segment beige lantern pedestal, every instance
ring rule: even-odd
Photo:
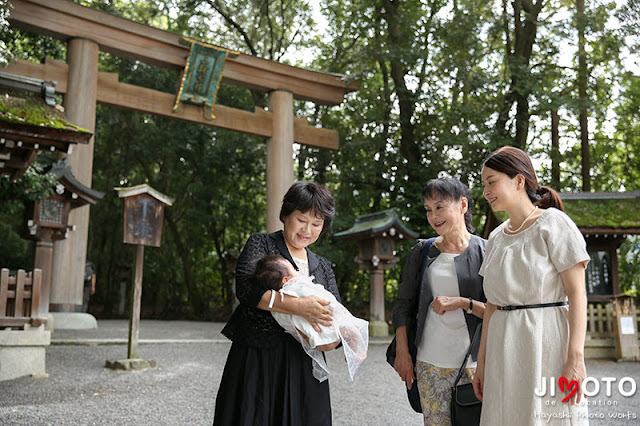
[[[399,219],[394,208],[375,213],[357,217],[354,226],[348,230],[335,234],[335,239],[356,240],[359,244],[359,254],[355,260],[361,269],[370,271],[370,307],[369,334],[374,337],[385,337],[389,335],[389,328],[385,318],[385,309],[384,298],[385,294],[384,271],[393,268],[399,260],[395,255],[394,245],[396,241],[403,241],[417,238],[418,234],[408,229]]]

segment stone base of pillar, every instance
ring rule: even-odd
[[[97,329],[98,327],[96,318],[92,315],[87,313],[63,312],[52,312],[51,314],[53,318],[53,330],[74,330],[93,329]]]
[[[369,321],[369,333],[370,337],[385,337],[389,336],[389,328],[387,323],[383,321]]]
[[[55,321],[54,317],[51,313],[47,313],[46,317],[45,330],[51,332],[55,329]]]

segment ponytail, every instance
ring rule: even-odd
[[[536,203],[540,208],[545,209],[553,207],[559,210],[564,211],[563,203],[558,193],[553,189],[549,187],[545,186],[539,186],[535,193],[541,198]]]
[[[484,162],[484,166],[489,168],[507,174],[512,180],[517,174],[521,174],[525,179],[525,190],[528,197],[531,202],[541,208],[545,209],[551,207],[564,211],[563,204],[559,195],[556,191],[549,187],[539,185],[531,160],[527,153],[518,148],[510,146],[505,146],[491,153]]]

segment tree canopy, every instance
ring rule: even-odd
[[[306,117],[314,124],[340,131],[341,146],[337,152],[296,145],[296,177],[326,184],[336,196],[338,214],[332,230],[349,229],[356,216],[395,207],[409,227],[426,237],[433,233],[426,222],[420,192],[427,179],[445,175],[457,177],[471,188],[474,199],[474,223],[481,233],[490,208],[482,198],[479,177],[482,161],[493,149],[510,143],[532,153],[541,181],[564,191],[581,190],[587,182],[592,191],[636,190],[640,187],[640,76],[638,70],[638,14],[635,0],[619,7],[614,0],[572,2],[540,0],[489,2],[477,0],[324,0],[317,2],[305,0],[84,0],[75,2],[152,26],[272,60],[349,76],[362,81],[360,90],[349,95],[338,108],[296,101],[296,115]],[[166,212],[163,246],[146,252],[143,314],[159,317],[225,318],[232,302],[233,260],[251,232],[264,231],[266,150],[263,139],[100,105],[98,109],[92,187],[110,193],[91,210],[89,253],[98,269],[97,303],[106,317],[120,315],[134,253],[121,242],[121,205],[111,188],[146,183],[177,200]],[[367,277],[355,265],[356,245],[335,244],[330,230],[314,248],[334,262],[341,294],[352,307],[366,306],[368,295]],[[0,8],[0,63],[9,51],[13,56],[41,62],[46,55],[63,60],[66,49],[62,42],[12,29],[6,24],[6,9]],[[178,76],[175,72],[101,52],[99,70],[118,73],[120,81],[174,93]],[[217,103],[246,110],[267,105],[266,94],[222,84]],[[638,241],[631,239],[622,249],[623,286],[634,286],[632,265],[639,261]],[[401,267],[386,272],[388,299],[393,301]],[[397,247],[402,261],[410,243]]]

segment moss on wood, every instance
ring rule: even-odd
[[[62,114],[54,108],[48,106],[40,97],[30,96],[27,92],[19,97],[11,96],[7,93],[3,93],[0,97],[0,121],[12,123],[28,125],[89,133],[92,133],[87,130],[66,121]]]
[[[563,200],[565,211],[570,218],[580,227],[595,228],[633,228],[640,227],[640,198],[633,198],[629,199],[581,199]],[[495,212],[496,216],[502,221],[507,221],[508,215],[504,212]]]
[[[592,200],[564,200],[565,211],[579,227],[601,227],[624,228],[640,227],[640,199],[594,199]]]

